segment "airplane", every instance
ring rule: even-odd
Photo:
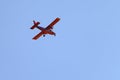
[[[52,31],[53,27],[53,26],[61,19],[57,17],[54,21],[49,24],[46,28],[44,28],[40,26],[37,26],[41,23],[40,22],[36,22],[33,20],[34,25],[29,29],[33,29],[36,28],[40,30],[41,30],[41,32],[37,34],[37,35],[32,38],[34,40],[36,40],[43,35],[44,38],[46,34],[48,34],[56,36],[56,33]]]

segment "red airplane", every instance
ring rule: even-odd
[[[53,27],[60,19],[61,18],[56,18],[56,19],[45,28],[44,28],[40,26],[38,26],[40,23],[41,22],[37,22],[33,21],[34,25],[29,29],[39,28],[38,29],[42,31],[39,33],[34,37],[33,36],[33,40],[37,40],[39,37],[43,35],[44,38],[46,34],[48,34],[56,36],[56,33],[52,31]]]

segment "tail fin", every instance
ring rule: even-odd
[[[36,23],[34,19],[33,21],[34,25]]]
[[[36,27],[40,24],[40,22],[36,22],[33,20],[34,25],[29,29],[34,29]]]

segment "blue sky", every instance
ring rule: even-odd
[[[0,39],[0,80],[120,80],[120,21],[120,9],[119,0],[0,0],[0,26],[1,24],[0,34],[1,38]],[[45,27],[52,21],[57,17],[59,17],[62,19],[54,26],[54,30],[56,33],[56,37],[50,35],[46,35],[46,37],[41,37],[36,41],[32,40],[33,36],[40,32],[36,29],[34,30],[28,29],[33,25],[32,20],[41,21],[41,26]]]

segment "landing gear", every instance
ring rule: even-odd
[[[45,35],[42,36],[45,37]]]
[[[56,34],[53,35],[56,36]]]

